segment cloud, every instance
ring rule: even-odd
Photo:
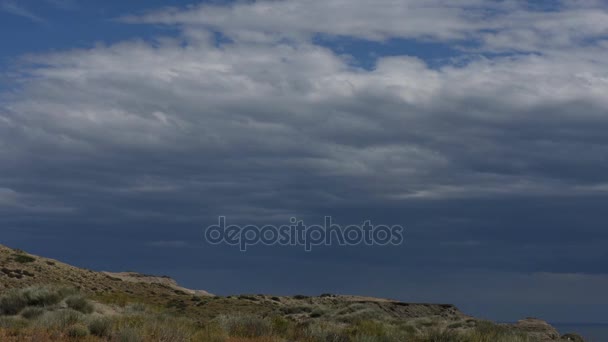
[[[608,34],[608,12],[602,3],[590,1],[561,1],[550,7],[538,6],[524,1],[440,0],[427,1],[419,0],[398,1],[386,0],[371,2],[362,0],[352,1],[335,0],[325,1],[318,0],[303,2],[287,0],[275,1],[237,2],[229,5],[204,4],[182,8],[173,7],[150,11],[141,15],[124,16],[121,20],[128,23],[146,23],[200,27],[218,30],[233,39],[246,41],[267,40],[279,40],[285,37],[294,38],[309,37],[316,34],[353,37],[369,40],[385,40],[393,38],[418,39],[470,44],[474,42],[484,51],[528,51],[539,52],[543,50],[575,46],[584,41],[605,38]]]
[[[25,151],[55,156],[39,161],[41,169],[78,169],[84,184],[101,175],[105,177],[104,191],[128,193],[215,191],[228,206],[263,206],[268,210],[288,209],[317,198],[326,203],[407,198],[443,198],[506,195],[587,195],[605,192],[606,140],[602,133],[608,123],[606,93],[608,87],[605,65],[581,59],[529,55],[474,59],[464,65],[448,65],[437,70],[429,68],[423,61],[407,56],[380,58],[374,70],[359,70],[329,49],[310,43],[247,43],[216,46],[212,39],[202,40],[167,39],[154,45],[142,42],[127,42],[105,47],[46,55],[31,61],[43,65],[29,70],[33,81],[25,81],[25,91],[7,106],[3,117],[5,136],[20,142],[13,147],[12,158],[23,159]],[[270,199],[280,196],[291,197],[290,201],[269,202],[252,199],[260,197]],[[14,172],[36,179],[31,170],[18,169]],[[123,164],[137,155],[137,165]]]
[[[0,2],[0,10],[4,11],[11,14],[23,17],[35,22],[40,23],[45,23],[46,21],[45,19],[37,15],[25,8],[12,1],[5,0],[5,1]]]

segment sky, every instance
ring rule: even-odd
[[[238,293],[301,294],[340,293],[387,297],[405,301],[452,303],[468,314],[504,322],[534,316],[557,322],[607,322],[608,289],[608,95],[608,2],[597,0],[546,1],[412,0],[209,1],[200,3],[177,1],[0,0],[0,243],[91,269],[167,274],[185,286],[223,295]],[[319,224],[329,214],[337,224],[361,224],[364,220],[405,227],[403,244],[396,246],[323,246],[306,253],[301,247],[253,246],[244,253],[234,246],[206,244],[202,232],[221,215],[234,224],[285,224],[292,217]]]

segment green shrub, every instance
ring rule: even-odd
[[[54,305],[60,302],[62,298],[74,292],[74,289],[33,286],[22,289],[9,291],[0,298],[0,314],[9,315],[16,315],[27,306],[40,307],[46,307]]]
[[[13,254],[13,260],[20,263],[30,263],[35,261],[36,259],[33,257],[28,255],[22,254]]]
[[[83,318],[83,314],[77,311],[70,309],[62,309],[55,311],[48,311],[36,319],[35,324],[40,327],[45,328],[58,328],[62,330],[66,328],[71,325],[81,322]]]
[[[22,318],[17,316],[0,316],[0,328],[7,329],[18,329],[26,327],[28,324],[28,322]]]
[[[309,306],[286,306],[280,309],[283,313],[288,315],[291,314],[310,313],[313,309]]]
[[[375,321],[359,321],[355,326],[351,328],[352,332],[351,333],[355,335],[372,336],[385,336],[387,333],[387,327],[382,323]]]
[[[125,308],[125,312],[132,313],[142,313],[147,311],[147,307],[145,304],[141,303],[129,303]]]
[[[23,289],[22,292],[23,296],[27,299],[28,306],[47,306],[54,305],[58,303],[73,290],[71,290],[64,288],[57,288],[47,287],[34,286]]]
[[[189,341],[191,336],[195,333],[196,329],[193,321],[184,317],[176,317],[168,315],[160,315],[146,321],[143,327],[149,337],[153,337],[154,340],[165,341]]]
[[[109,318],[101,317],[97,317],[89,320],[88,328],[91,334],[100,337],[108,337],[110,334],[112,326],[112,322]]]
[[[284,336],[287,334],[291,325],[290,321],[282,317],[278,316],[272,318],[271,322],[273,334]]]
[[[304,336],[303,340],[313,341],[317,342],[350,342],[350,338],[345,330],[341,327],[335,324],[330,323],[326,322],[313,322],[304,329]]]
[[[230,316],[226,315],[222,315],[217,318],[217,321],[223,329],[225,331],[231,336],[253,338],[268,335],[271,333],[272,329],[271,323],[267,320],[257,316],[245,315]]]
[[[423,335],[423,341],[436,342],[473,342],[478,341],[473,339],[469,339],[457,333],[444,330],[432,329],[427,332],[427,333]],[[489,342],[498,342],[496,341],[486,341]]]
[[[0,313],[4,315],[15,315],[17,314],[26,307],[28,303],[27,300],[20,291],[13,290],[0,297]]]
[[[78,338],[79,337],[84,337],[89,335],[89,329],[85,326],[81,324],[76,324],[69,327],[68,327],[67,331],[67,335],[70,337]]]
[[[21,311],[21,316],[27,319],[31,319],[36,318],[44,314],[45,310],[45,309],[38,307],[28,307]]]
[[[67,298],[66,298],[65,302],[68,307],[75,310],[83,313],[88,314],[92,313],[94,310],[93,305],[87,300],[83,297],[79,295],[74,295]]]
[[[323,316],[325,313],[325,311],[319,308],[315,308],[310,314],[310,317],[313,318],[317,318]]]
[[[122,329],[117,333],[117,340],[121,342],[143,342],[144,340],[137,330],[131,327],[126,327]]]

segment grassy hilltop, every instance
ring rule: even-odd
[[[304,341],[311,342],[440,341],[476,342],[527,341],[583,341],[576,335],[560,336],[555,329],[542,320],[526,319],[512,325],[496,324],[467,316],[450,304],[406,303],[385,299],[327,294],[314,297],[304,296],[241,295],[222,297],[212,295],[205,291],[182,288],[170,278],[132,273],[108,273],[77,268],[54,260],[36,256],[0,245],[0,341],[228,341],[237,342]]]

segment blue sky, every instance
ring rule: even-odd
[[[608,100],[608,62],[608,9],[604,2],[591,0],[534,2],[465,0],[349,1],[272,1],[191,3],[178,1],[0,1],[0,151],[0,243],[90,268],[168,274],[184,285],[220,294],[240,293],[315,294],[326,292],[361,294],[420,302],[450,302],[472,315],[507,321],[533,315],[560,322],[601,322],[608,298],[606,207],[608,203]],[[398,246],[320,247],[307,254],[301,247],[256,246],[243,253],[230,246],[204,244],[202,231],[221,215],[238,224],[284,224],[293,216],[318,224],[328,214],[339,224],[361,224],[364,220],[405,226],[405,244]]]

